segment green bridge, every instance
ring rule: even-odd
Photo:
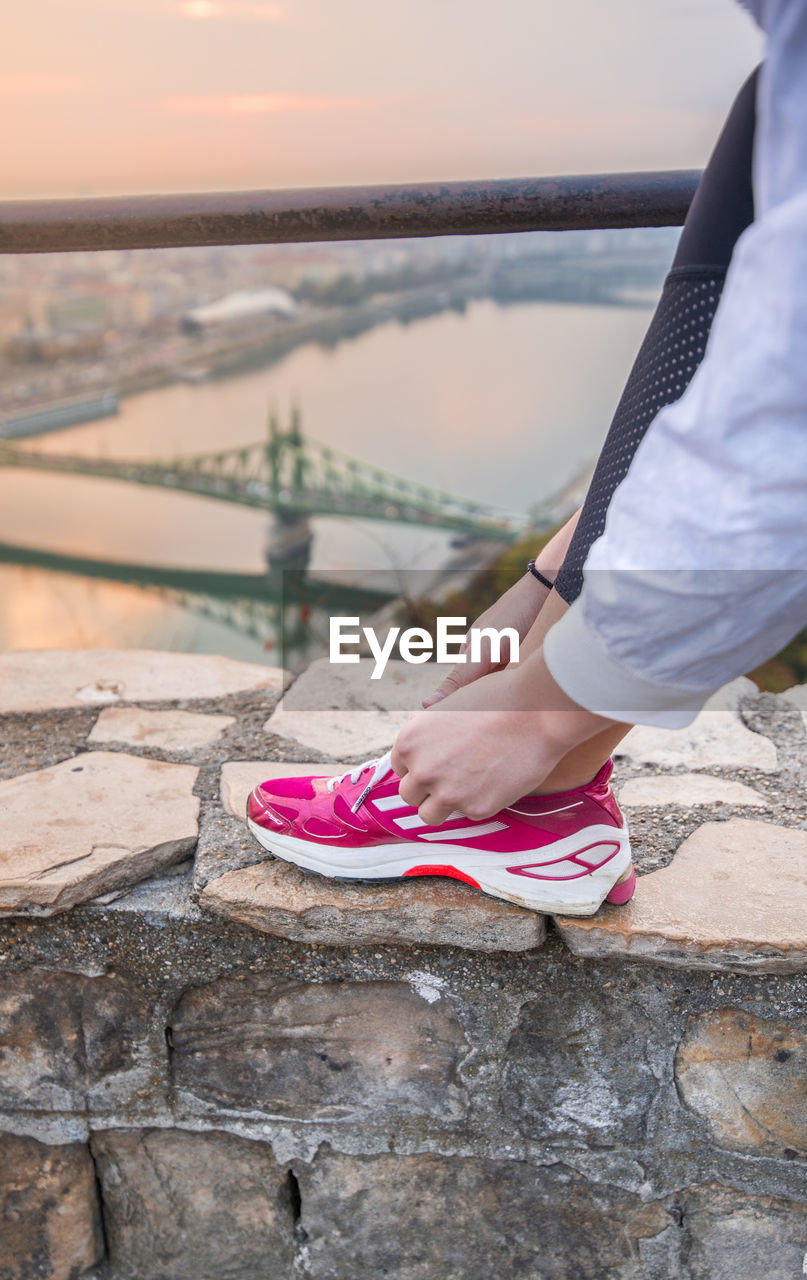
[[[314,516],[340,516],[428,526],[450,530],[465,536],[510,542],[533,523],[526,515],[510,515],[488,505],[466,501],[442,491],[415,484],[331,449],[302,435],[298,412],[294,412],[289,430],[281,430],[275,418],[271,418],[266,442],[191,456],[141,460],[107,459],[41,452],[0,441],[0,465],[131,482],[189,493],[269,511],[290,523]]]
[[[327,609],[345,606],[359,611],[377,609],[396,597],[394,591],[339,582],[327,577],[308,576],[301,571],[250,573],[227,570],[222,571],[99,559],[0,541],[0,564],[40,568],[52,572],[106,580],[226,600],[290,605],[307,604]]]

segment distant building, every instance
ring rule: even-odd
[[[272,287],[260,290],[234,292],[212,303],[186,311],[181,319],[182,329],[188,333],[199,333],[217,328],[238,326],[257,318],[272,316],[287,318],[295,313],[296,303],[289,293],[279,288]]]
[[[48,328],[55,334],[91,334],[102,333],[109,325],[109,308],[106,298],[97,294],[69,294],[51,301],[47,308]]]
[[[4,348],[5,355],[12,363],[50,363],[69,357],[91,357],[101,355],[105,348],[105,334],[101,332],[56,333],[50,330],[39,330],[25,329],[13,334],[8,338]]]
[[[154,313],[151,296],[148,290],[139,288],[132,291],[129,299],[130,321],[137,329],[145,329],[151,321]]]

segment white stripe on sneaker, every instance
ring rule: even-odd
[[[389,796],[374,798],[371,802],[376,808],[382,811],[388,811],[405,807],[409,807],[407,802],[397,793]]]
[[[582,805],[583,801],[581,800],[555,809],[536,812],[532,810],[521,810],[513,806],[508,806],[507,811],[523,816],[540,817],[544,817],[571,809]]]
[[[396,826],[403,829],[421,828],[429,825],[416,814],[406,815],[402,817],[393,819]]]
[[[444,841],[449,842],[456,839],[465,838],[471,838],[495,833],[506,829],[508,824],[495,821],[489,823],[453,829],[449,831],[422,832],[419,838],[423,840]]]

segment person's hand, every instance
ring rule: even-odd
[[[472,624],[473,630],[490,627],[500,631],[506,627],[515,629],[521,642],[529,632],[549,594],[548,589],[528,571]],[[461,646],[460,652],[465,655],[466,661],[458,661],[433,693],[422,700],[422,707],[428,708],[482,677],[506,668],[512,657],[509,639],[503,636],[498,661],[494,661],[489,639],[483,636],[480,661],[471,662],[468,641]]]
[[[391,754],[392,769],[401,777],[400,794],[407,803],[418,808],[420,818],[429,825],[438,825],[456,811],[474,821],[489,817],[537,787],[572,748],[617,722],[582,709],[557,686],[544,662],[542,650],[536,650],[519,665],[482,677],[409,721],[398,735]]]
[[[515,628],[521,642],[528,635],[545,603],[552,593],[528,571],[472,624],[472,628],[493,627],[500,631],[506,627]],[[480,661],[473,663],[469,661],[458,662],[431,695],[423,700],[422,707],[430,707],[462,688],[495,671],[505,669],[511,658],[508,642],[503,642],[498,661],[494,663],[489,642],[484,640]],[[579,508],[539,551],[539,568],[553,579],[569,548],[580,514]],[[469,658],[468,650],[464,645],[461,651]]]

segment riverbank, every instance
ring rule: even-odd
[[[59,362],[49,374],[31,367],[24,389],[19,391],[20,367],[0,367],[0,395],[7,418],[50,411],[55,403],[82,397],[88,400],[105,395],[111,386],[121,398],[187,381],[193,383],[269,367],[308,342],[330,347],[393,320],[404,324],[450,310],[462,312],[470,302],[488,298],[503,306],[529,302],[645,308],[653,298],[651,284],[633,294],[614,274],[569,276],[567,267],[526,271],[513,264],[507,270],[462,275],[389,293],[372,294],[351,305],[329,306],[305,302],[292,318],[253,318],[248,327],[189,335],[181,331],[141,338],[137,343],[126,341],[99,360],[77,362],[73,370]],[[40,434],[55,428],[45,425],[38,430],[26,431],[26,435]],[[86,419],[73,418],[66,426],[96,416],[89,412]]]
[[[106,360],[77,365],[73,372],[56,365],[49,379],[33,373],[38,400],[32,404],[30,389],[15,393],[13,383],[20,380],[20,368],[5,369],[5,377],[0,377],[0,393],[7,418],[52,411],[54,403],[73,399],[80,393],[88,401],[104,395],[112,385],[118,397],[126,397],[185,381],[194,382],[231,376],[277,363],[298,347],[312,342],[329,347],[394,319],[404,323],[449,309],[462,310],[470,300],[486,295],[477,277],[467,277],[436,286],[423,286],[395,294],[380,295],[347,307],[306,306],[296,317],[254,319],[247,329],[190,335],[180,332],[143,341],[135,351],[112,352]],[[27,431],[26,435],[41,434],[55,428],[45,424],[38,430]],[[89,412],[86,419],[73,418],[66,426],[95,417]]]

